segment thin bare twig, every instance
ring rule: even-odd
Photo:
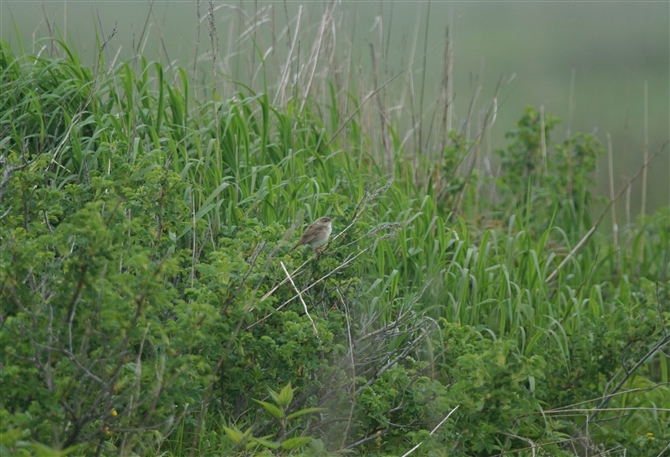
[[[668,445],[656,456],[659,457],[660,457],[665,454],[665,453],[669,448],[670,450],[670,443],[668,443]]]
[[[608,402],[612,398],[613,394],[619,391],[630,377],[635,373],[637,369],[659,350],[670,342],[670,335],[664,335],[643,357],[639,359],[632,369],[626,372],[626,374],[619,382],[613,390],[612,393],[604,397],[600,403],[593,411],[582,426],[578,429],[577,434],[584,430],[588,423],[592,421]],[[663,410],[670,411],[670,409],[653,408],[653,410],[658,411]],[[626,410],[637,409],[635,408],[624,408]]]
[[[549,414],[556,412],[564,411],[577,406],[582,405],[604,399],[609,398],[620,395],[624,395],[637,392],[647,391],[655,389],[659,387],[666,386],[670,385],[670,382],[662,382],[649,387],[630,389],[620,391],[599,397],[576,403],[568,405],[555,408],[551,410],[544,410],[544,413]]]
[[[461,405],[458,405],[452,409],[436,426],[430,433],[431,437],[438,430],[459,407]],[[423,444],[423,441],[422,441],[407,452],[401,457],[406,457],[408,456],[417,449]]]
[[[390,426],[389,428],[381,430],[379,430],[372,435],[371,436],[367,436],[355,442],[348,445],[346,449],[351,449],[355,447],[370,441],[375,440],[380,438],[391,430]]]
[[[320,340],[316,326],[314,321],[309,313],[307,306],[303,299],[302,294],[296,286],[292,278],[288,272],[282,260],[280,264],[292,286],[297,293],[300,300],[303,305],[305,312],[309,319],[311,323],[316,336]]]
[[[345,430],[343,434],[342,440],[340,448],[344,448],[344,447],[348,434],[353,417],[354,407],[355,407],[356,393],[355,385],[356,373],[353,344],[353,340],[350,324],[350,317],[347,304],[345,303],[338,289],[337,292],[344,309],[347,326],[347,332],[352,373],[351,379],[352,381],[352,402]]]

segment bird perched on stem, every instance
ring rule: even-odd
[[[298,242],[289,252],[290,252],[302,245],[308,244],[314,249],[325,244],[327,242],[332,231],[332,218],[326,217],[321,217],[306,229]]]

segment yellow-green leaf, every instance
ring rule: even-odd
[[[257,444],[265,447],[271,449],[277,449],[281,446],[280,445],[279,443],[262,438],[252,438],[252,441]]]
[[[289,406],[293,398],[293,390],[290,381],[281,391],[279,394],[278,403],[281,407],[286,408]]]
[[[272,415],[276,418],[279,419],[283,419],[285,416],[283,411],[274,405],[273,405],[269,403],[257,400],[253,400],[262,406]]]
[[[314,407],[312,408],[306,408],[290,414],[287,417],[288,420],[293,419],[307,414],[319,412],[325,410],[325,408],[320,408]]]
[[[286,440],[281,443],[281,447],[286,450],[291,450],[296,449],[307,444],[312,441],[312,437],[293,437],[295,438],[290,438]]]
[[[233,426],[233,428],[230,428],[223,426],[225,432],[232,441],[236,444],[238,444],[249,436],[251,430],[250,429],[245,433]]]

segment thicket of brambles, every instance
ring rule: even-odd
[[[12,52],[6,42],[0,43],[0,337],[0,455],[344,455],[486,456],[503,455],[660,455],[670,442],[669,332],[670,322],[670,212],[667,207],[609,234],[599,229],[601,204],[590,192],[601,144],[594,136],[577,134],[559,143],[551,138],[557,119],[528,107],[498,152],[499,171],[486,173],[485,133],[495,114],[492,104],[483,106],[476,134],[470,133],[471,116],[452,129],[447,97],[430,122],[424,119],[410,129],[383,104],[381,80],[364,96],[335,77],[323,76],[318,97],[302,91],[315,73],[284,74],[275,89],[260,92],[233,81],[222,91],[213,81],[195,88],[191,71],[138,58],[134,63],[83,65],[74,49],[59,41],[41,56]],[[333,237],[320,255],[306,247],[287,253],[306,224],[325,214],[334,218]]]

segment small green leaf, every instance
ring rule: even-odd
[[[325,445],[321,439],[314,439],[310,442],[310,446],[313,450],[317,452],[321,452],[325,451]]]
[[[273,390],[268,388],[269,393],[275,403],[279,405],[281,404],[280,399],[280,394],[279,394]]]
[[[286,440],[281,443],[281,447],[286,450],[291,450],[296,449],[307,444],[312,441],[312,437],[293,437],[295,438],[290,438]]]
[[[9,429],[6,432],[0,433],[0,443],[8,447],[12,447],[20,438],[23,430],[16,428],[13,429]]]
[[[273,405],[269,403],[257,400],[253,400],[262,406],[271,414],[276,418],[279,419],[283,419],[285,416],[283,411],[274,405]]]
[[[251,430],[249,430],[245,433],[233,426],[233,428],[230,428],[223,426],[224,431],[228,436],[235,444],[238,444],[249,436]]]
[[[63,457],[75,451],[80,447],[77,446],[73,446],[65,450],[56,450],[42,444],[38,443],[30,443],[30,448],[32,448],[32,455],[36,457]]]
[[[276,442],[263,438],[251,438],[251,441],[257,444],[265,447],[271,449],[278,449],[280,446],[280,444]]]
[[[289,406],[292,401],[293,397],[293,390],[290,382],[280,391],[278,401],[279,406],[286,408]]]
[[[306,408],[290,414],[286,418],[290,420],[307,414],[319,412],[325,410],[325,408],[320,408],[315,407],[311,408]]]

